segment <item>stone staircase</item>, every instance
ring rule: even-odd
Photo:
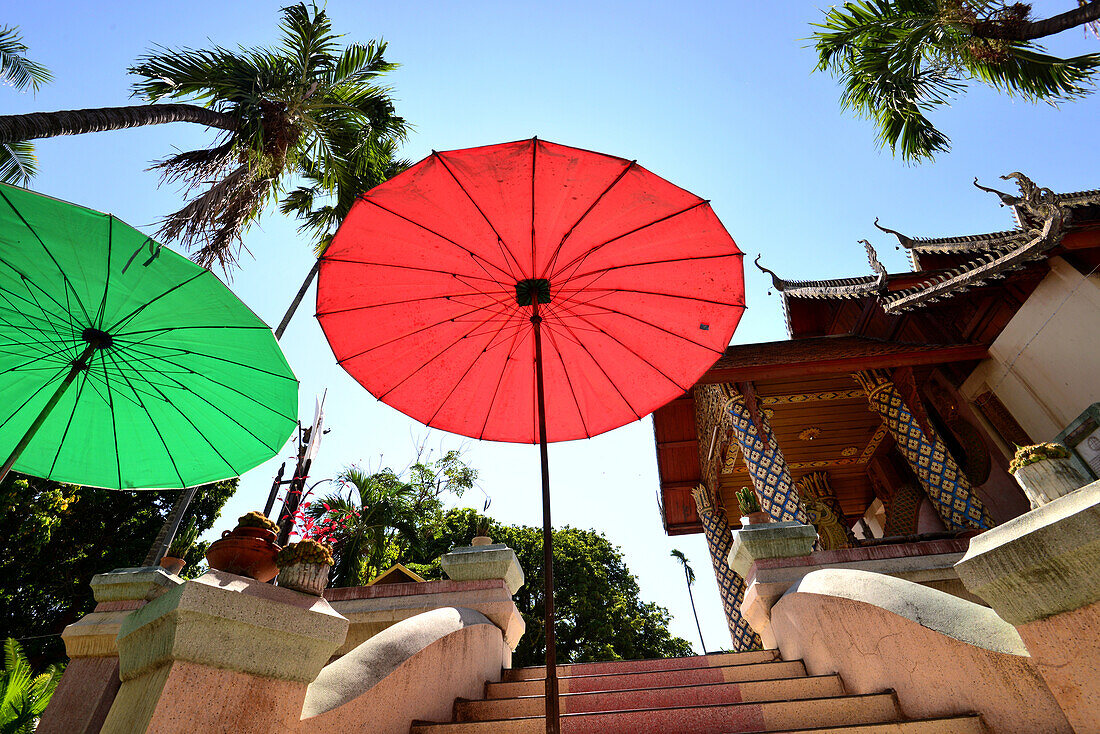
[[[859,695],[846,694],[839,675],[809,676],[800,660],[783,661],[774,650],[680,658],[559,665],[561,734],[731,734],[735,732],[848,732],[867,734],[981,734],[986,731],[978,714],[919,720],[904,720],[893,691]],[[483,700],[456,700],[453,723],[414,722],[410,734],[544,734],[544,667],[505,670],[501,683],[487,683]]]

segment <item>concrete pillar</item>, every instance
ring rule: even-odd
[[[966,556],[955,565],[960,577],[969,590],[986,600],[999,616],[1015,626],[1039,671],[1077,734],[1100,732],[1100,588],[1100,482],[1095,482],[972,538]]]
[[[148,732],[232,731],[239,734],[298,730],[306,689],[344,639],[349,624],[324,599],[213,570],[166,593],[123,619],[118,639],[119,669],[122,684],[104,724],[102,734],[137,734]]]
[[[804,524],[808,522],[807,513],[792,482],[791,473],[770,426],[766,413],[757,410],[755,417],[746,404],[746,396],[736,392],[726,405],[732,417],[732,426],[753,484],[760,499],[761,509],[770,515],[775,522],[796,521]]]
[[[699,485],[692,492],[702,524],[731,637],[734,651],[760,650],[761,642],[759,637],[741,616],[740,607],[745,591],[745,581],[728,566],[728,558],[732,543],[731,531],[724,509],[715,506],[712,495],[705,485]]]
[[[877,370],[852,374],[865,390],[870,404],[893,435],[896,445],[918,478],[925,492],[948,529],[991,528],[993,523],[965,474],[957,464],[940,437],[931,429],[926,433],[914,416],[896,386],[885,373]]]
[[[118,652],[116,641],[122,622],[131,612],[144,606],[150,601],[181,584],[182,580],[158,567],[120,569],[93,577],[91,584],[97,605],[94,611],[64,629],[62,636],[70,660],[37,729],[38,734],[94,734],[99,732],[120,687]]]

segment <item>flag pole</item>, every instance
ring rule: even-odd
[[[556,664],[556,645],[554,623],[554,610],[553,553],[548,459],[546,430],[541,330],[542,319],[539,312],[537,295],[532,291],[532,315],[530,319],[534,329],[536,384],[542,487],[544,560],[544,621],[546,644],[545,723],[546,734],[560,734],[560,721]]]

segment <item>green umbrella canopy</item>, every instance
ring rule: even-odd
[[[117,489],[181,488],[238,476],[276,454],[296,425],[298,384],[269,327],[250,310],[216,276],[111,216],[8,185],[0,185],[0,396],[0,454],[7,456],[26,434],[68,374],[75,377],[13,465],[16,471],[57,481]]]

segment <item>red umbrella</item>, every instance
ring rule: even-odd
[[[706,201],[627,160],[534,139],[430,155],[398,176],[364,194],[352,208],[321,261],[316,313],[339,363],[374,396],[428,426],[484,440],[541,443],[546,575],[547,731],[557,731],[557,688],[554,645],[549,488],[545,442],[590,437],[639,419],[688,390],[725,350],[744,309],[742,255]]]

